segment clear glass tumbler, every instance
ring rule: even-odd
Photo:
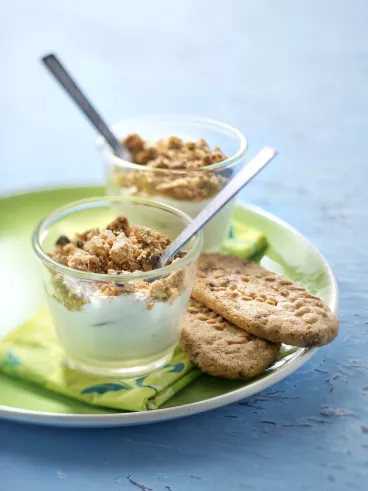
[[[210,148],[219,147],[228,158],[221,162],[197,169],[179,170],[154,168],[136,164],[132,162],[128,151],[124,160],[115,156],[102,137],[96,141],[105,165],[108,195],[137,196],[147,198],[170,205],[178,209],[194,218],[241,168],[244,162],[247,145],[246,139],[240,131],[226,124],[212,120],[203,118],[179,116],[147,116],[139,118],[125,120],[113,126],[114,132],[119,138],[123,139],[129,134],[136,133],[146,140],[152,142],[171,136],[177,136],[185,141],[205,139]],[[232,204],[230,203],[204,228],[204,250],[219,250],[227,234],[231,218]]]
[[[126,216],[131,224],[153,228],[174,239],[192,220],[185,214],[168,206],[139,198],[116,197],[84,199],[67,205],[48,215],[36,228],[33,235],[33,248],[42,265],[46,295],[58,338],[71,366],[100,375],[128,377],[144,374],[165,365],[171,358],[179,337],[197,267],[197,260],[203,244],[202,233],[197,234],[187,246],[185,255],[167,266],[152,271],[123,274],[98,274],[72,269],[52,260],[48,254],[53,248],[56,241],[61,235],[70,237],[96,227],[103,228],[120,215]]]

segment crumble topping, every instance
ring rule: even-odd
[[[61,264],[80,271],[104,274],[123,274],[150,271],[154,269],[160,256],[171,242],[170,238],[156,230],[139,226],[130,226],[126,217],[120,216],[103,229],[96,228],[77,234],[71,239],[65,236],[60,236],[56,242],[55,247],[49,254],[52,259]],[[138,294],[140,298],[146,298],[147,308],[152,308],[155,302],[175,299],[188,285],[190,280],[189,265],[181,269],[171,273],[168,277],[149,282],[137,280],[117,282],[108,281],[97,283],[57,273],[51,272],[51,279],[54,298],[63,303],[68,310],[75,311],[79,310],[97,293],[101,296],[115,297],[124,294]],[[180,252],[172,262],[176,261],[186,253]]]
[[[217,146],[212,151],[204,138],[197,141],[185,141],[175,136],[153,142],[144,141],[138,134],[130,134],[122,142],[130,153],[133,162],[147,169],[158,169],[159,172],[140,170],[122,170],[115,167],[115,176],[117,184],[122,187],[136,188],[135,194],[160,195],[179,200],[189,200],[202,201],[210,198],[218,193],[228,180],[218,172],[206,170],[207,166],[223,161],[227,158]]]
[[[196,141],[185,141],[175,136],[171,136],[153,143],[145,141],[137,134],[131,134],[122,141],[131,154],[134,163],[152,168],[173,169],[197,169],[226,160],[226,156],[221,152],[220,148],[217,147],[212,151],[204,139]]]
[[[77,270],[103,274],[115,274],[142,271],[149,271],[155,268],[158,259],[171,242],[167,236],[155,230],[139,226],[130,226],[126,217],[119,217],[100,231],[97,227],[77,235],[71,239],[62,235],[56,242],[54,250],[49,254],[52,259],[64,265]]]

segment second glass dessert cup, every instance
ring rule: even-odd
[[[147,116],[123,121],[113,126],[114,132],[119,138],[123,139],[134,132],[147,141],[152,142],[172,136],[178,137],[185,141],[197,141],[203,138],[211,148],[219,147],[223,153],[227,156],[226,160],[197,169],[168,169],[156,168],[136,164],[130,161],[131,157],[127,151],[124,159],[116,157],[102,137],[96,141],[105,165],[108,195],[137,196],[151,199],[174,207],[194,218],[243,166],[247,147],[247,141],[240,131],[226,124],[216,121],[203,118],[180,116]],[[228,233],[232,211],[232,203],[230,203],[204,228],[204,249],[208,251],[213,250],[219,250]]]

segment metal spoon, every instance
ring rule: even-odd
[[[179,235],[169,246],[159,258],[157,266],[158,268],[162,267],[180,251],[196,233],[204,227],[231,199],[250,181],[277,155],[277,151],[270,147],[265,147],[216,195],[216,196],[196,217],[192,223],[182,231]]]
[[[50,54],[42,58],[42,61],[49,70],[54,76],[97,130],[105,139],[111,147],[113,151],[117,156],[122,158],[126,152],[123,145],[111,131],[100,115],[75,82],[54,54]]]

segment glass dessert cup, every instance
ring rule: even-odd
[[[195,141],[203,138],[211,148],[219,147],[228,158],[224,161],[196,169],[170,169],[154,168],[132,163],[129,151],[123,160],[115,156],[103,138],[98,138],[97,144],[104,162],[106,171],[106,189],[108,195],[137,196],[154,200],[174,207],[194,218],[243,166],[247,147],[247,141],[240,131],[226,124],[212,120],[203,118],[179,116],[147,116],[139,118],[125,120],[113,126],[114,132],[119,138],[123,139],[130,134],[136,133],[145,140],[152,142],[171,136],[176,136],[186,141],[190,140]],[[204,250],[219,250],[228,233],[233,203],[229,203],[204,229]]]
[[[127,377],[143,375],[161,367],[169,362],[179,338],[197,267],[197,260],[203,244],[202,233],[197,234],[187,246],[185,255],[165,267],[145,272],[141,271],[124,274],[101,274],[73,269],[54,261],[48,254],[60,236],[71,236],[96,227],[103,228],[121,214],[126,216],[131,224],[155,229],[173,239],[192,221],[183,213],[170,207],[139,198],[117,197],[106,198],[102,197],[77,201],[58,209],[45,218],[36,228],[33,234],[33,248],[42,265],[45,288],[49,307],[59,341],[71,366],[97,375]]]

